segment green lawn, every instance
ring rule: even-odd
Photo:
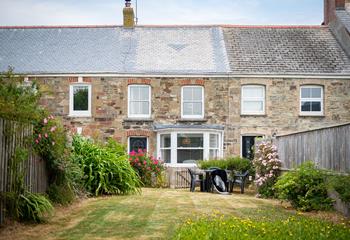
[[[67,208],[59,208],[48,223],[39,225],[16,225],[7,227],[0,232],[0,239],[33,239],[37,240],[46,239],[149,239],[168,239],[179,226],[191,218],[196,218],[204,215],[221,214],[243,218],[249,217],[254,220],[274,220],[279,219],[284,220],[291,216],[300,214],[282,206],[278,201],[258,199],[252,195],[235,193],[228,196],[198,192],[192,193],[187,190],[155,189],[143,189],[141,195],[102,197],[85,200]],[[316,214],[316,217],[326,218],[335,221],[342,221],[340,216],[334,213]]]

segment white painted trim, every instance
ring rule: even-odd
[[[186,86],[182,86],[181,89],[181,118],[184,119],[203,119],[205,114],[204,115],[205,109],[205,100],[204,102],[205,96],[204,88],[203,86],[195,85],[188,85]],[[202,102],[201,100],[202,106],[202,111],[201,115],[184,115],[183,112],[183,102],[184,104],[183,96],[184,96],[183,92],[185,88],[197,88],[195,87],[201,88],[202,92]]]
[[[266,89],[265,85],[247,84],[249,85],[242,85],[241,88],[241,115],[263,115],[265,114],[266,96]],[[247,111],[244,111],[243,105],[244,101],[260,101],[262,100],[263,102],[263,110],[261,111],[255,111],[251,112]],[[255,97],[257,98],[252,98],[246,99],[248,98],[242,99],[244,98],[243,94],[243,90],[245,89],[249,89],[251,88],[262,88],[263,90],[263,97],[261,98]]]
[[[132,85],[128,85],[128,98],[127,102],[128,114],[128,118],[135,119],[150,119],[151,117],[151,104],[152,106],[151,86],[143,84],[130,84]],[[149,114],[131,114],[130,111],[130,99],[131,101],[130,92],[130,88],[133,87],[148,87],[149,95],[149,100],[148,98],[149,106]]]
[[[310,85],[304,84],[306,85],[300,85],[299,94],[299,116],[324,116],[324,86],[322,85]],[[301,96],[301,92],[303,88],[320,88],[321,90],[321,97],[319,98],[302,98]],[[312,101],[321,103],[321,111],[314,112],[310,111],[302,111],[301,108],[302,108],[301,104],[302,100],[305,101],[310,102]]]
[[[91,84],[83,83],[72,83],[74,84],[70,84],[69,89],[69,117],[91,117],[92,115],[91,111],[92,97],[92,89]],[[73,109],[74,103],[73,104],[74,95],[73,97],[74,91],[74,87],[76,87],[77,86],[87,86],[88,88],[88,110],[86,111],[76,111]]]
[[[127,152],[129,155],[130,147],[130,138],[145,138],[147,141],[147,145],[146,147],[147,151],[148,154],[149,150],[149,138],[145,136],[129,136],[127,140]]]
[[[118,77],[129,78],[136,77],[134,78],[141,77],[150,77],[148,78],[157,77],[166,77],[173,78],[171,77],[180,78],[204,78],[208,77],[215,78],[215,77],[220,78],[285,78],[308,79],[341,79],[350,80],[350,75],[335,74],[323,75],[325,74],[315,75],[295,75],[267,74],[229,74],[231,73],[225,74],[140,74],[132,74],[128,73],[124,74],[113,73],[97,72],[92,73],[67,73],[37,74],[17,74],[20,75],[25,75],[29,77],[77,77],[81,76],[86,77]]]

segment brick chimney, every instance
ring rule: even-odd
[[[328,25],[331,21],[335,20],[336,17],[335,12],[336,10],[345,9],[345,0],[324,0],[324,25]]]
[[[123,10],[123,26],[126,28],[134,28],[135,25],[134,12],[133,8],[131,6],[131,0],[126,0],[125,2],[125,6]]]

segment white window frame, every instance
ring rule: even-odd
[[[127,151],[129,155],[130,147],[130,138],[142,138],[146,139],[147,143],[146,149],[148,153],[149,151],[149,138],[145,136],[129,136],[127,142]]]
[[[177,163],[177,149],[194,149],[196,148],[177,148],[177,138],[178,134],[203,134],[203,148],[197,148],[199,149],[203,149],[203,160],[209,160],[210,138],[209,140],[210,134],[219,134],[219,139],[218,147],[219,145],[218,159],[223,157],[223,150],[224,134],[224,130],[209,130],[187,129],[168,129],[166,130],[161,130],[157,132],[157,157],[161,159],[162,155],[161,156],[160,139],[160,135],[165,134],[170,134],[171,140],[171,156],[170,163],[165,164],[168,166],[175,167],[193,167],[197,165],[193,163]]]
[[[264,115],[265,113],[265,103],[266,89],[264,85],[256,85],[250,84],[248,85],[243,85],[241,88],[241,114],[244,115]],[[262,101],[263,105],[262,111],[245,111],[244,108],[244,102],[247,101]],[[263,96],[261,97],[245,97],[243,93],[244,93],[244,89],[249,89],[251,88],[261,88],[263,91]]]
[[[299,90],[300,95],[299,102],[299,114],[302,116],[323,116],[324,114],[324,87],[320,85],[304,85],[300,86],[300,92]],[[305,88],[316,88],[321,89],[321,97],[319,98],[302,98],[302,89],[304,89]],[[302,111],[302,102],[320,102],[321,104],[321,111]]]
[[[132,85],[128,85],[128,118],[140,118],[140,119],[144,118],[148,119],[151,118],[151,87],[150,85],[140,84],[130,84]],[[131,114],[130,112],[131,104],[131,89],[129,89],[133,87],[148,87],[149,95],[148,101],[149,105],[148,114]]]
[[[220,150],[220,135],[217,133],[209,133],[209,150],[208,159],[211,160],[210,155],[210,151],[213,150],[217,150],[217,154],[218,152],[217,156],[219,156]],[[217,147],[211,147],[210,144],[210,135],[216,135],[217,137]],[[215,157],[214,159],[216,159]]]
[[[162,156],[162,151],[165,150],[170,150],[170,155],[171,155],[171,146],[172,148],[171,144],[169,147],[162,147],[161,144],[161,136],[164,135],[169,135],[171,140],[171,133],[162,133],[160,134],[159,135],[159,156]],[[171,160],[171,156],[170,156],[170,160]],[[162,159],[163,161],[165,160],[163,159]]]
[[[91,88],[91,84],[79,83],[75,84],[71,84],[70,86],[69,95],[69,116],[72,117],[91,117],[91,107],[92,101],[91,97],[92,93]],[[74,110],[74,87],[88,87],[88,110],[84,111]]]
[[[189,85],[187,86],[182,86],[181,91],[181,118],[184,119],[203,119],[204,117],[204,113],[205,111],[204,106],[205,108],[204,99],[205,97],[204,92],[204,88],[203,86],[193,85]],[[201,88],[202,94],[202,99],[201,101],[195,101],[193,100],[189,102],[192,103],[198,103],[200,102],[202,105],[202,113],[199,115],[184,115],[183,111],[184,109],[184,93],[183,93],[185,88]]]

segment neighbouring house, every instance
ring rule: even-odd
[[[140,148],[146,148],[172,166],[190,166],[195,160],[218,158],[235,155],[251,158],[255,136],[267,137],[342,123],[350,122],[350,0],[325,0],[325,23],[319,26],[246,26],[224,25],[202,26],[135,26],[133,12],[130,1],[126,1],[123,26],[66,26],[0,27],[0,71],[6,71],[10,65],[30,82],[34,80],[46,86],[42,103],[58,116],[71,131],[104,139],[110,137],[128,145],[129,151]]]

